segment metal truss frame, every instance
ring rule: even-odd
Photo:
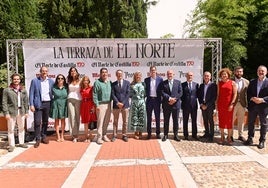
[[[212,68],[211,72],[212,74],[212,81],[217,83],[218,79],[218,73],[219,71],[222,67],[222,39],[220,38],[203,38],[205,48],[211,48],[212,52],[211,54],[212,56],[211,66]],[[7,56],[8,82],[8,86],[10,83],[10,77],[13,73],[17,73],[18,71],[18,50],[22,50],[22,45],[23,39],[17,40],[19,39],[11,39],[6,41],[7,53],[6,51]]]

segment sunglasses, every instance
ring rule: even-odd
[[[56,79],[60,80],[64,80],[64,78],[60,77]]]

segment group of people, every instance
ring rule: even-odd
[[[134,131],[134,139],[142,139],[142,132],[147,132],[147,139],[152,139],[152,116],[154,111],[156,138],[161,140],[160,119],[161,105],[163,110],[164,126],[164,134],[161,141],[168,140],[170,117],[172,115],[174,140],[181,141],[178,135],[179,121],[179,111],[182,110],[183,122],[183,135],[185,140],[189,140],[188,126],[189,116],[191,116],[192,138],[198,141],[197,118],[197,110],[200,105],[206,133],[200,137],[212,142],[214,138],[214,110],[218,111],[219,124],[221,136],[219,143],[222,144],[226,143],[230,145],[233,141],[233,130],[234,120],[237,119],[239,139],[246,145],[253,144],[255,118],[259,116],[261,128],[258,148],[265,148],[268,108],[268,90],[267,67],[260,65],[257,71],[258,78],[249,81],[243,77],[243,68],[239,66],[234,69],[234,79],[230,69],[224,68],[219,71],[219,80],[218,84],[211,82],[211,73],[207,71],[203,73],[203,83],[199,84],[193,81],[193,72],[187,72],[185,83],[175,78],[174,70],[168,70],[166,81],[156,74],[158,69],[154,66],[150,67],[150,76],[142,80],[142,74],[138,71],[134,73],[132,82],[125,80],[122,69],[116,71],[116,81],[111,82],[108,77],[108,68],[100,68],[100,77],[92,85],[88,76],[81,77],[76,67],[70,67],[67,78],[62,74],[57,74],[55,81],[48,77],[48,68],[44,66],[40,68],[40,75],[31,81],[29,92],[29,99],[26,89],[20,84],[21,76],[16,73],[11,76],[12,82],[8,88],[4,89],[3,96],[3,111],[8,123],[9,153],[15,149],[14,128],[18,124],[19,147],[28,148],[24,141],[24,124],[27,117],[29,108],[33,112],[34,120],[35,143],[33,148],[38,148],[41,142],[48,145],[49,141],[46,137],[49,117],[55,120],[56,139],[58,143],[64,141],[65,119],[69,119],[70,132],[73,142],[80,141],[79,134],[80,123],[84,124],[84,142],[89,142],[91,138],[88,127],[90,123],[96,122],[97,128],[96,143],[113,142],[118,138],[118,127],[120,113],[122,117],[122,140],[128,142],[127,131]],[[248,109],[248,139],[246,140],[243,136],[245,110]],[[111,117],[113,113],[113,133],[111,139],[107,135],[107,128]],[[227,129],[227,140],[226,142],[224,129]]]

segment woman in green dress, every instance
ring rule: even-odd
[[[62,74],[58,74],[60,75],[57,75],[55,83],[52,90],[53,97],[50,116],[51,118],[55,119],[55,128],[57,136],[57,141],[59,142],[63,142],[64,140],[65,122],[65,118],[69,117],[68,116],[67,109],[67,97],[68,95],[66,79]],[[61,133],[60,135],[59,124],[61,125]]]
[[[141,81],[142,79],[142,75],[140,71],[134,73],[133,80],[131,84],[130,91],[131,104],[129,114],[128,129],[132,131],[135,131],[135,136],[134,134],[135,139],[141,139],[142,137],[142,132],[147,130],[146,129],[146,114],[145,97],[146,93],[145,92],[145,84]]]

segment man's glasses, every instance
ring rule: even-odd
[[[56,79],[60,80],[64,80],[64,78],[60,77]]]

